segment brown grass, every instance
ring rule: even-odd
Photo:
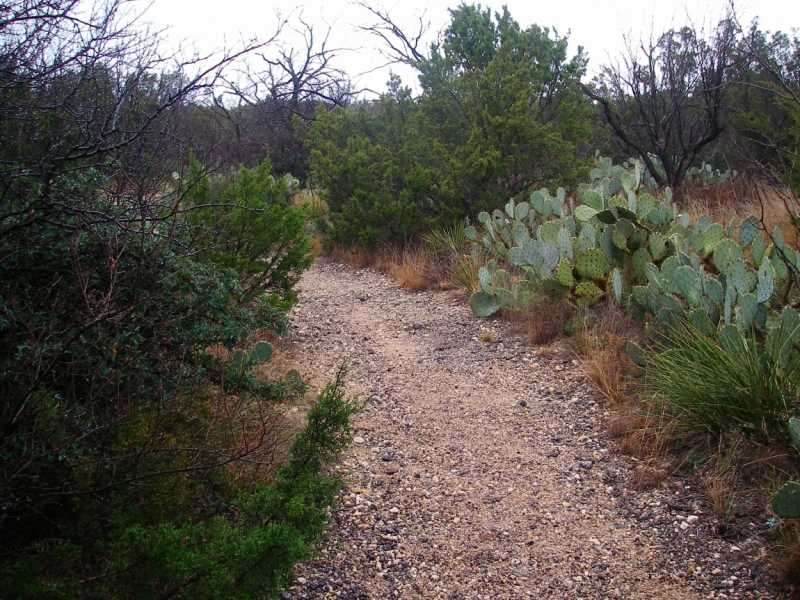
[[[738,225],[747,217],[753,215],[762,220],[768,232],[772,232],[776,226],[780,226],[785,241],[793,247],[797,247],[798,239],[797,231],[793,224],[786,200],[777,189],[738,179],[722,185],[708,188],[687,185],[682,188],[682,198],[684,206],[694,221],[707,214],[714,221],[726,227],[733,218]]]
[[[407,246],[403,248],[383,248],[372,253],[360,248],[347,249],[335,246],[328,255],[336,261],[358,268],[371,268],[386,273],[405,289],[409,291],[419,291],[429,289],[437,284],[439,280],[437,276],[437,258],[423,247],[415,246]]]
[[[575,350],[581,357],[586,376],[599,392],[614,406],[620,407],[628,403],[630,393],[630,378],[638,370],[627,355],[626,344],[628,340],[639,340],[642,335],[640,329],[627,312],[613,305],[606,305],[587,315],[584,328],[576,333],[573,339]]]
[[[546,298],[527,311],[511,314],[510,319],[517,329],[521,330],[532,345],[541,346],[550,344],[563,335],[565,327],[572,317],[573,311],[569,304],[564,301],[558,301]]]
[[[407,247],[401,250],[386,250],[381,254],[377,267],[385,271],[400,285],[408,291],[419,291],[428,289],[435,283],[436,279],[433,275],[435,268],[435,258],[423,248]]]

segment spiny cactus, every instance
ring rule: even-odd
[[[552,197],[546,188],[533,192],[527,202],[508,201],[504,209],[478,215],[478,221],[485,228],[482,237],[474,227],[467,227],[466,236],[497,261],[506,261],[524,272],[523,294],[513,280],[497,285],[483,274],[481,290],[493,299],[489,304],[483,296],[474,303],[482,314],[502,307],[519,308],[543,295],[570,298],[577,303],[586,303],[604,297],[606,289],[616,302],[627,305],[639,320],[648,320],[648,313],[661,323],[677,322],[702,309],[699,329],[709,332],[709,320],[715,329],[731,324],[747,329],[755,326],[764,330],[776,319],[772,311],[784,304],[790,293],[800,294],[796,280],[800,254],[786,244],[778,228],[768,236],[755,215],[724,226],[703,215],[694,221],[672,204],[672,194],[668,188],[660,201],[642,187],[648,177],[640,162],[632,159],[619,167],[597,155],[590,183],[579,186],[576,199],[567,201],[563,188]]]
[[[273,352],[273,347],[269,342],[262,341],[256,343],[248,355],[246,352],[240,349],[231,353],[227,361],[229,365],[236,369],[241,369],[249,365],[253,365],[262,363],[268,360],[271,356]]]

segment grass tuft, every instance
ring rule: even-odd
[[[541,346],[550,344],[563,335],[566,327],[573,315],[573,308],[566,302],[546,298],[527,311],[514,314],[510,318],[517,328],[522,331],[532,345]]]
[[[678,419],[689,431],[709,433],[717,436],[737,429],[749,436],[768,441],[775,433],[784,432],[788,418],[796,413],[800,370],[800,361],[796,358],[783,367],[771,359],[755,339],[749,338],[739,352],[730,352],[691,326],[687,325],[670,333],[665,343],[657,343],[647,352],[646,389],[655,402],[661,401],[674,410]]]

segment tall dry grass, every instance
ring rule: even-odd
[[[793,222],[791,210],[796,202],[776,188],[738,178],[720,185],[706,188],[699,186],[684,185],[681,196],[686,211],[691,215],[693,222],[707,214],[712,220],[725,226],[733,219],[738,226],[746,217],[753,215],[762,221],[767,231],[771,233],[777,225],[781,228],[785,242],[796,248],[798,244],[798,232]]]
[[[405,289],[409,291],[419,291],[429,289],[437,283],[437,262],[435,257],[423,247],[410,245],[403,248],[384,247],[374,252],[369,252],[361,248],[348,249],[335,246],[328,255],[336,261],[358,268],[371,268],[386,273]]]

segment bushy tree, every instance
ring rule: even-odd
[[[225,268],[233,268],[239,275],[239,282],[242,287],[241,300],[246,303],[265,294],[276,307],[286,310],[297,300],[295,287],[303,271],[311,265],[310,241],[305,232],[307,216],[302,207],[295,207],[291,199],[297,191],[297,181],[290,175],[273,177],[270,162],[266,158],[257,168],[249,169],[243,166],[237,171],[211,178],[192,154],[189,166],[185,207],[190,221],[197,229],[198,238],[194,242],[203,248],[198,258]]]
[[[415,99],[396,77],[389,82],[389,89],[378,101],[320,117],[312,127],[309,138],[317,180],[324,189],[331,211],[331,239],[338,243],[358,243],[369,246],[382,242],[403,242],[436,224],[449,224],[544,184],[571,185],[586,169],[577,152],[581,141],[588,133],[589,108],[577,86],[586,64],[581,54],[567,59],[567,41],[535,25],[523,30],[504,8],[502,15],[463,4],[451,12],[451,22],[444,33],[441,45],[434,45],[426,57],[416,47],[407,49],[406,60],[418,70],[423,93]],[[400,45],[411,43],[393,23],[382,36],[395,35]]]
[[[736,108],[731,120],[737,136],[743,160],[752,165],[759,166],[775,177],[776,182],[793,189],[796,198],[800,192],[800,84],[800,39],[780,32],[771,35],[758,29],[755,22],[747,32],[742,32],[739,48],[741,58],[748,66],[737,80],[733,95]]]

